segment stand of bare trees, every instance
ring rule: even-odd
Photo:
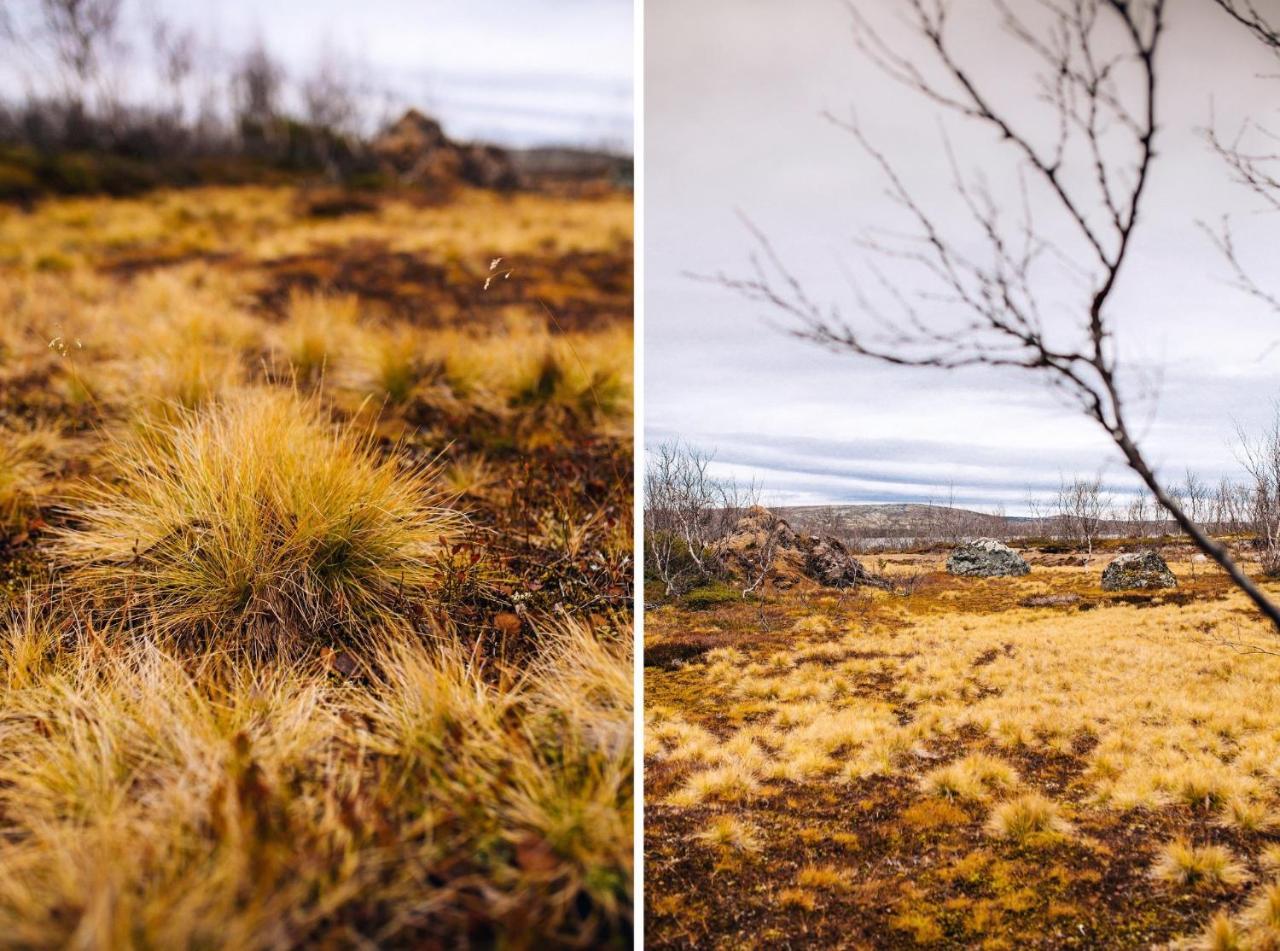
[[[1110,500],[1103,494],[1101,476],[1086,479],[1078,477],[1070,481],[1062,480],[1055,501],[1056,515],[1067,538],[1086,549],[1087,555],[1092,556],[1094,543],[1098,539],[1111,508]]]
[[[165,181],[235,174],[229,160],[245,159],[290,171],[319,172],[334,180],[372,173],[375,167],[361,139],[385,115],[371,115],[380,96],[358,65],[328,43],[318,49],[314,67],[295,81],[261,38],[240,51],[217,48],[189,29],[152,11],[142,0],[32,0],[27,4],[6,6],[0,18],[0,54],[26,81],[25,96],[0,100],[0,200],[33,197],[40,192],[127,192]],[[145,29],[126,32],[138,21]],[[392,107],[384,97],[381,109]]]
[[[1033,5],[994,0],[995,11],[1009,36],[1039,65],[1018,87],[1031,91],[1035,120],[1003,107],[959,57],[951,39],[948,0],[906,0],[903,6],[921,47],[918,57],[888,43],[855,3],[851,6],[858,47],[889,75],[937,107],[989,131],[1017,163],[1019,198],[1011,203],[997,198],[983,177],[966,176],[949,148],[953,187],[967,210],[969,230],[960,238],[914,196],[899,166],[874,144],[855,119],[833,121],[847,129],[879,170],[914,232],[868,232],[861,245],[884,264],[915,269],[915,279],[897,278],[873,265],[880,294],[855,284],[853,304],[862,321],[849,320],[840,304],[816,300],[761,232],[753,228],[757,246],[747,278],[719,275],[717,280],[789,317],[797,335],[830,349],[901,366],[939,369],[980,368],[1026,371],[1049,382],[1100,427],[1164,511],[1280,632],[1280,606],[1268,597],[1189,510],[1144,454],[1126,411],[1120,359],[1113,343],[1112,301],[1140,236],[1149,182],[1157,157],[1161,52],[1169,4],[1164,0],[1047,0]],[[1212,138],[1238,179],[1274,204],[1280,193],[1280,179],[1271,172],[1280,161],[1272,152],[1257,153]],[[1277,49],[1277,33],[1248,0],[1215,1],[1261,41]],[[1240,262],[1228,224],[1218,240],[1245,289],[1280,307],[1280,297],[1267,295]],[[1047,332],[1044,314],[1064,307],[1075,316],[1070,327]],[[1058,291],[1066,273],[1080,296],[1065,302]],[[1038,218],[1046,213],[1055,221],[1048,228]],[[1065,245],[1049,235],[1070,235]]]
[[[1241,433],[1240,440],[1242,461],[1251,480],[1247,509],[1243,513],[1251,524],[1262,550],[1262,562],[1264,570],[1269,576],[1280,577],[1280,405],[1277,406],[1270,425],[1259,437],[1251,439]]]

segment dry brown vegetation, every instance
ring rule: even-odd
[[[693,609],[675,601],[646,616],[646,932],[653,947],[980,947],[993,948],[1272,947],[1280,934],[1276,900],[1280,828],[1280,657],[1250,649],[1276,647],[1270,629],[1223,574],[1192,560],[1192,548],[1165,550],[1180,586],[1161,593],[1107,593],[1098,586],[1103,560],[1031,553],[1032,574],[1021,578],[969,579],[945,575],[939,554],[886,555],[877,568],[914,585],[840,592],[811,587]]]
[[[386,196],[322,219],[294,189],[249,187],[157,192],[135,200],[67,199],[0,214],[0,829],[0,945],[24,947],[289,947],[627,944],[631,917],[631,201],[621,193],[579,200],[466,192],[434,208]]]

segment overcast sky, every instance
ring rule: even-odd
[[[400,100],[438,115],[454,137],[487,139],[512,144],[571,143],[630,149],[632,136],[632,6],[630,0],[493,0],[483,3],[446,0],[207,0],[125,0],[135,63],[146,53],[146,26],[153,12],[197,29],[202,43],[224,50],[241,50],[259,35],[295,76],[305,74],[326,45],[359,64],[370,80]],[[17,82],[12,71],[0,63],[0,81],[12,86]]]
[[[904,221],[884,197],[884,181],[850,137],[820,115],[856,113],[876,145],[897,162],[918,198],[945,218],[957,210],[942,141],[945,127],[965,168],[1010,181],[1017,167],[987,133],[968,129],[880,74],[854,47],[847,10],[840,0],[699,0],[650,0],[646,5],[646,244],[645,404],[648,441],[682,438],[716,450],[719,471],[759,480],[772,503],[919,501],[944,498],[953,482],[958,501],[1024,510],[1028,491],[1047,493],[1065,476],[1103,474],[1118,490],[1133,484],[1100,431],[1031,376],[977,371],[951,374],[898,369],[820,351],[769,326],[767,311],[717,286],[694,282],[682,272],[743,274],[751,243],[734,210],[758,224],[820,299],[849,303],[845,268],[859,268],[855,239],[867,226],[900,227]],[[1189,466],[1210,480],[1234,471],[1233,426],[1259,427],[1280,390],[1277,368],[1280,320],[1225,284],[1229,273],[1196,223],[1236,212],[1247,257],[1269,278],[1271,249],[1258,239],[1277,223],[1256,215],[1257,204],[1231,183],[1197,132],[1211,120],[1232,131],[1249,112],[1280,127],[1278,65],[1204,0],[1172,0],[1164,52],[1163,125],[1145,218],[1112,310],[1132,386],[1158,394],[1134,403],[1151,456],[1170,474]],[[954,0],[955,43],[983,81],[1012,104],[1029,101],[1026,73],[985,0]],[[904,37],[891,0],[861,0],[861,6],[891,40]],[[1050,288],[1049,298],[1072,299],[1066,286]]]

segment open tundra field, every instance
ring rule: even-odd
[[[621,192],[574,198],[462,190],[442,205],[314,189],[247,187],[162,191],[132,199],[45,200],[30,211],[0,210],[0,947],[201,948],[532,946],[629,943],[632,868],[631,549],[631,198]]]
[[[865,587],[841,591],[803,584],[750,599],[703,596],[655,607],[646,616],[646,936],[653,947],[1241,948],[1280,948],[1280,655],[1280,643],[1225,578],[1176,545],[1163,549],[1180,584],[1167,592],[1110,592],[1099,587],[1105,556],[1028,555],[1032,572],[1024,577],[972,578],[945,574],[943,554],[896,554],[867,564],[895,580],[894,590]],[[1258,577],[1258,565],[1242,547],[1246,567]]]

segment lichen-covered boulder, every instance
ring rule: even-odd
[[[992,538],[980,538],[960,546],[952,551],[947,561],[947,571],[954,575],[988,577],[1027,575],[1031,569],[1022,557],[1006,545]]]
[[[1106,566],[1102,574],[1102,588],[1109,591],[1172,588],[1177,586],[1177,582],[1164,559],[1154,550],[1119,555]]]

